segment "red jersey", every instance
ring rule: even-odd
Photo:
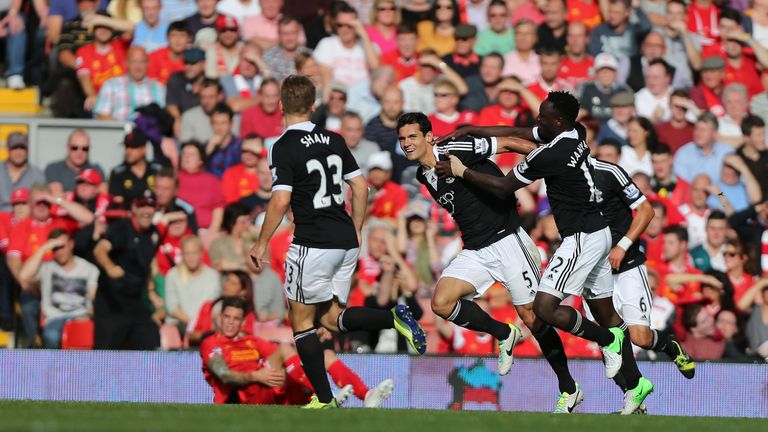
[[[9,232],[5,222],[3,219],[9,218],[10,214],[11,213],[3,212],[0,215],[0,251],[4,254],[8,245],[10,239],[9,236]]]
[[[360,281],[365,282],[371,285],[376,283],[381,273],[381,267],[375,259],[369,255],[365,255],[358,260],[357,272],[357,276]]]
[[[270,264],[272,269],[281,279],[284,284],[285,280],[285,270],[286,256],[293,239],[293,229],[284,229],[276,234],[271,240],[269,244]]]
[[[533,116],[529,110],[520,106],[516,107],[510,112],[505,112],[501,105],[497,104],[486,107],[479,113],[479,125],[484,126],[512,126],[521,127],[528,126],[533,120]],[[500,167],[511,167],[517,165],[518,159],[522,160],[523,156],[510,152],[508,153],[503,153],[498,156],[497,163]]]
[[[660,233],[656,238],[652,239],[643,234],[641,238],[645,241],[646,251],[646,266],[650,269],[657,270],[660,263],[662,263],[663,243],[664,235]]]
[[[567,22],[575,22],[579,21],[583,23],[591,30],[602,22],[602,17],[599,10],[598,4],[596,1],[574,0],[567,0]]]
[[[214,393],[214,403],[223,404],[228,400],[232,392],[236,391],[240,400],[244,403],[277,404],[276,394],[271,388],[257,384],[253,384],[243,387],[236,387],[225,384],[212,372],[207,367],[208,361],[215,355],[221,355],[230,370],[240,372],[252,372],[257,371],[264,367],[268,358],[276,351],[277,347],[263,339],[253,336],[240,336],[233,338],[228,338],[220,334],[216,333],[203,340],[199,349],[203,364],[203,372],[206,380],[213,389]]]
[[[239,201],[242,198],[252,194],[258,190],[259,186],[259,182],[257,174],[249,172],[243,164],[238,164],[227,169],[223,174],[221,182],[225,201],[228,204]]]
[[[590,71],[594,64],[594,59],[590,56],[587,55],[582,61],[575,61],[566,56],[563,57],[560,68],[558,72],[558,77],[567,81],[572,88],[577,88],[583,82],[591,79]]]
[[[400,185],[391,181],[387,181],[382,188],[377,191],[374,196],[372,207],[370,211],[370,216],[380,218],[395,218],[398,214],[408,203],[408,194]]]
[[[270,114],[264,112],[259,105],[255,105],[243,110],[241,117],[241,127],[240,136],[244,138],[249,134],[254,133],[264,138],[275,137],[281,135],[283,131],[283,120],[282,113],[279,109]]]
[[[126,43],[122,38],[118,38],[111,43],[106,51],[100,52],[93,43],[80,47],[76,53],[76,62],[75,67],[78,75],[90,75],[96,93],[108,79],[126,74]]]
[[[734,82],[742,83],[747,86],[750,98],[755,95],[763,91],[761,78],[757,71],[756,57],[752,49],[744,46],[740,64],[738,68],[733,65],[731,61],[727,58],[722,40],[718,40],[711,45],[703,47],[701,55],[703,59],[714,56],[723,58],[725,62],[725,70],[724,85]]]
[[[160,82],[165,86],[171,74],[175,72],[182,72],[184,69],[184,62],[180,56],[176,61],[170,57],[170,51],[168,47],[165,47],[154,51],[148,56],[149,62],[147,76]]]
[[[446,116],[436,112],[428,116],[430,121],[431,121],[433,134],[437,136],[445,136],[456,130],[459,126],[466,125],[471,125],[477,120],[477,115],[472,111],[466,110],[468,111],[457,112],[450,116]]]
[[[684,269],[676,270],[671,268],[668,263],[662,262],[656,268],[659,275],[659,287],[657,290],[658,295],[667,298],[676,305],[686,304],[700,300],[700,294],[701,290],[699,282],[692,282],[684,284],[676,291],[673,291],[666,282],[666,276],[670,274],[699,274],[703,273],[688,262]]]
[[[729,279],[732,285],[733,285],[734,293],[733,295],[734,303],[738,304],[738,303],[748,289],[754,285],[756,281],[755,277],[747,273],[743,273],[740,279],[736,279],[729,275]]]
[[[449,344],[451,353],[463,355],[489,355],[494,352],[495,340],[493,336],[485,333],[480,333],[454,325],[451,337],[445,341]]]
[[[565,79],[557,77],[554,82],[550,85],[540,79],[526,87],[543,102],[548,96],[549,92],[556,91],[566,91],[573,92],[573,86]]]
[[[57,228],[62,228],[71,233],[77,228],[77,223],[71,219],[67,220],[63,218],[54,217],[42,222],[34,220],[29,217],[17,223],[10,234],[10,238],[7,250],[7,256],[16,256],[21,258],[22,262],[25,261],[34,254],[47,242],[50,232]],[[48,252],[44,258],[46,261],[52,259],[52,253]]]
[[[380,57],[381,64],[390,66],[396,71],[397,82],[416,74],[418,70],[418,55],[410,59],[404,59],[400,54],[398,50],[396,50],[385,54]]]
[[[695,2],[691,2],[688,10],[687,27],[689,31],[699,35],[702,47],[714,44],[719,36],[719,12],[713,1],[708,7],[703,8],[695,4]]]

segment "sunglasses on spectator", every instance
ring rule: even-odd
[[[727,251],[728,252],[724,252],[724,256],[729,257],[734,257],[739,256],[739,253],[735,252]]]
[[[395,11],[396,9],[396,7],[392,6],[381,6],[377,8],[378,13],[379,12],[388,11]]]
[[[78,151],[89,152],[89,146],[78,146],[74,145],[69,147],[71,151]]]
[[[452,93],[441,93],[435,92],[434,95],[434,97],[440,98],[444,97],[453,96],[456,94]]]
[[[40,205],[48,207],[52,206],[51,205],[50,203],[44,200],[39,200],[34,202],[34,205]]]

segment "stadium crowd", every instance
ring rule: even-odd
[[[65,322],[94,319],[96,348],[154,349],[160,346],[159,327],[172,325],[192,347],[212,328],[224,297],[243,296],[250,306],[245,329],[252,333],[285,326],[284,265],[293,227],[288,217],[270,245],[269,268],[259,272],[248,257],[272,190],[268,151],[284,128],[279,102],[281,80],[293,73],[309,76],[319,90],[313,122],[342,135],[370,184],[369,212],[350,304],[384,308],[407,303],[430,333],[430,353],[491,354],[496,348],[490,336],[469,331],[432,315],[428,299],[441,270],[462,248],[451,214],[433,202],[415,179],[415,167],[400,150],[395,125],[400,113],[419,110],[429,115],[435,134],[443,137],[463,124],[531,126],[548,91],[567,90],[579,96],[593,156],[622,166],[653,205],[656,215],[643,236],[654,304],[644,305],[656,330],[673,332],[695,360],[768,358],[768,155],[765,130],[768,109],[768,0],[637,0],[155,0],[12,0],[1,3],[0,36],[6,38],[6,79],[10,88],[24,88],[25,81],[42,86],[55,117],[124,120],[134,125],[123,141],[124,162],[107,174],[88,154],[92,143],[87,130],[73,130],[66,143],[66,159],[38,168],[28,162],[29,137],[19,132],[7,136],[8,159],[0,164],[0,247],[1,251],[0,326],[9,328],[19,316],[26,346],[59,347]],[[539,246],[543,266],[560,240],[540,181],[516,193],[524,226]],[[336,338],[337,352],[405,352],[406,344],[393,331]],[[496,285],[480,302],[499,321],[519,322],[506,290]],[[563,333],[568,356],[600,357],[598,346]],[[516,350],[516,355],[540,355],[535,340],[529,336]],[[520,158],[505,153],[496,162],[506,173]]]

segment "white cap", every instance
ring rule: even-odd
[[[392,160],[389,152],[385,151],[382,151],[371,154],[367,162],[368,171],[369,170],[376,168],[388,171],[392,171]]]
[[[614,70],[618,70],[619,65],[617,60],[613,55],[604,52],[599,54],[595,57],[594,64],[594,69],[595,71],[599,70],[603,68],[610,68]]]

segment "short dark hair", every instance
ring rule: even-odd
[[[204,166],[207,162],[207,158],[203,147],[198,141],[194,140],[189,140],[181,143],[179,150],[181,152],[187,147],[191,147],[195,149],[198,153],[200,158]]]
[[[677,4],[681,6],[687,10],[688,8],[687,3],[683,0],[669,0],[668,4],[666,5],[668,6],[671,4]]]
[[[716,220],[723,220],[727,221],[727,219],[726,215],[723,211],[719,210],[712,210],[708,217],[707,218],[707,223],[708,225],[709,221]]]
[[[357,10],[351,6],[345,1],[334,1],[331,6],[331,17],[334,21],[340,13],[352,13],[358,16]]]
[[[225,114],[230,118],[228,119],[232,120],[234,116],[234,113],[230,106],[223,102],[218,102],[214,107],[210,114],[211,118],[214,114]]]
[[[460,12],[458,2],[455,0],[450,0],[452,4],[453,10],[453,16],[451,22],[454,27],[460,25]],[[438,2],[434,1],[436,2],[432,2],[432,7],[429,12],[429,20],[438,23],[436,15],[437,10]]]
[[[665,143],[659,143],[654,147],[656,148],[651,149],[651,154],[672,154],[670,146]]]
[[[406,125],[414,124],[418,125],[421,132],[425,135],[432,130],[432,126],[430,121],[427,116],[423,113],[419,112],[410,112],[408,113],[404,113],[399,116],[397,121],[397,125],[396,129],[398,133],[401,128]]]
[[[170,35],[171,32],[181,32],[185,33],[190,37],[192,33],[190,28],[186,21],[180,20],[178,21],[174,21],[170,23],[166,32],[166,36]]]
[[[316,89],[314,84],[308,77],[301,75],[289,75],[283,82],[280,95],[284,113],[296,115],[305,115],[310,113],[315,102],[316,94]]]
[[[234,202],[225,206],[223,215],[222,220],[221,229],[230,234],[236,222],[239,217],[248,215],[250,214],[250,210],[248,206],[242,203],[238,202]]]
[[[632,1],[630,0],[609,0],[609,4],[613,5],[616,4],[622,4],[628,9],[630,9],[632,5]]]
[[[621,155],[621,149],[622,145],[621,144],[618,140],[611,138],[606,138],[604,139],[598,143],[598,148],[601,147],[613,147],[616,151],[618,155]]]
[[[493,0],[489,3],[488,8],[489,8],[493,6],[503,6],[506,8],[507,8],[507,4],[505,0]]]
[[[410,24],[406,23],[402,23],[397,26],[396,30],[396,34],[398,35],[405,34],[418,34],[416,27]]]
[[[671,97],[681,97],[685,98],[690,99],[689,91],[681,89],[676,89],[671,93]]]
[[[765,121],[760,117],[753,115],[748,115],[742,120],[741,129],[743,136],[751,136],[752,132],[755,128],[765,128]]]
[[[55,228],[48,234],[48,239],[51,240],[64,236],[70,237],[71,238],[70,234],[66,229],[62,228]]]
[[[667,214],[667,208],[663,201],[656,200],[652,200],[651,202],[651,206],[655,209],[660,209],[663,213],[665,217]]]
[[[280,83],[277,79],[273,78],[269,77],[271,78],[264,78],[259,87],[259,89],[262,89],[268,85],[276,85],[280,90]]]
[[[501,63],[501,67],[503,68],[505,63],[504,56],[497,52],[491,52],[482,57],[481,62],[485,60],[485,59],[494,58],[498,58]]]
[[[688,234],[687,229],[679,225],[675,225],[664,228],[663,232],[665,235],[670,234],[676,236],[680,242],[688,242]]]
[[[230,307],[242,310],[244,317],[248,310],[246,302],[244,299],[238,296],[233,296],[231,297],[222,297],[222,303],[221,312],[223,313],[226,308]]]
[[[697,122],[702,122],[709,123],[714,126],[715,129],[718,129],[719,125],[719,122],[716,116],[716,115],[711,112],[707,111],[706,111],[701,114],[697,117]]]
[[[688,305],[684,307],[681,319],[683,325],[686,330],[689,330],[697,325],[697,317],[704,306],[700,303],[694,303]]]
[[[675,70],[673,66],[672,66],[667,62],[663,59],[659,58],[660,59],[655,59],[650,61],[648,65],[650,66],[661,65],[664,69],[666,75],[670,77],[674,75]]]
[[[168,178],[174,180],[177,187],[179,183],[178,177],[174,168],[169,166],[164,166],[155,174],[155,178]]]
[[[720,10],[719,20],[728,19],[734,21],[740,25],[742,25],[742,13],[737,10],[727,7],[725,7]]]
[[[564,51],[557,47],[552,45],[542,45],[538,50],[538,56],[562,56],[564,53]],[[562,1],[560,0],[551,0],[554,1]]]
[[[570,93],[566,91],[554,91],[549,93],[546,100],[550,102],[563,119],[571,124],[575,124],[580,109],[580,105],[578,99]]]
[[[219,80],[214,79],[205,77],[201,82],[201,87],[206,88],[211,87],[215,87],[219,93],[223,93],[223,87],[219,81]]]
[[[290,15],[282,15],[278,21],[278,27],[287,25],[296,22],[294,23],[300,24],[298,20],[294,17]]]

